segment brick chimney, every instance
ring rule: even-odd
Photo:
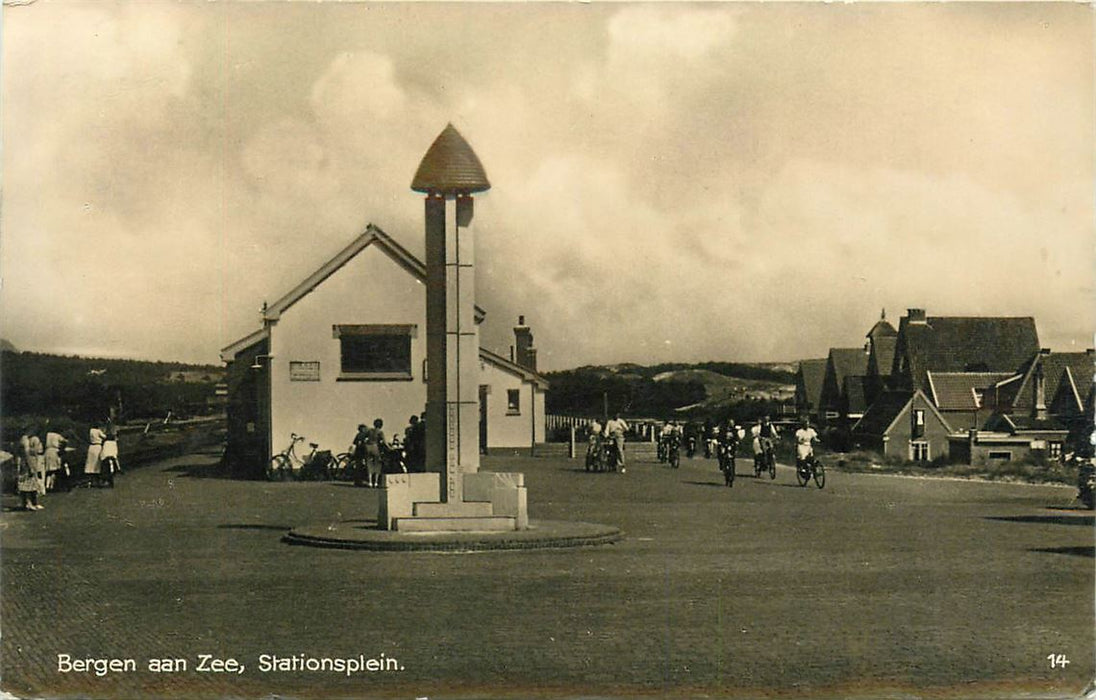
[[[532,370],[536,371],[536,350],[533,344],[533,336],[529,327],[525,325],[525,317],[519,315],[517,326],[514,327],[515,341],[515,355],[514,359],[517,364]]]
[[[910,308],[908,311],[908,324],[920,324],[922,325],[927,324],[927,318],[925,309],[915,308]]]

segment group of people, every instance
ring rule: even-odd
[[[705,454],[710,457],[712,453],[721,450],[728,450],[731,455],[736,454],[740,441],[746,437],[745,427],[738,426],[732,418],[723,426],[714,425],[707,429],[707,438],[703,426],[690,430],[690,438],[694,440],[707,439]],[[780,431],[769,415],[765,416],[750,428],[749,433],[752,439],[751,446],[755,464],[765,458],[780,437]],[[803,462],[813,456],[814,445],[820,437],[805,417],[795,433],[797,463]],[[687,428],[678,421],[668,421],[661,426],[658,436],[658,452],[661,460],[672,442],[676,440],[679,446],[685,438]]]
[[[630,426],[616,413],[613,418],[606,421],[604,427],[595,419],[587,426],[588,432],[588,438],[587,459],[600,453],[607,445],[611,447],[613,463],[610,468],[625,474],[625,436]]]
[[[425,470],[425,454],[426,418],[425,413],[420,416],[412,415],[401,439],[398,433],[389,440],[385,434],[383,419],[376,418],[371,428],[361,423],[352,441],[351,456],[354,485],[375,488],[382,487],[383,474]]]
[[[60,488],[62,480],[68,480],[75,476],[66,459],[66,452],[72,450],[69,446],[70,440],[60,433],[49,428],[48,422],[44,427],[30,425],[20,436],[16,454],[10,457],[15,460],[16,485],[24,511],[36,511],[45,509],[42,500],[46,493]],[[106,429],[97,424],[90,427],[88,446],[83,473],[88,476],[89,485],[113,487],[115,474],[121,471],[115,426],[108,423]],[[40,435],[44,430],[44,438]]]

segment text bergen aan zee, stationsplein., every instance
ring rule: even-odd
[[[153,673],[211,673],[244,674],[248,666],[234,658],[219,657],[211,654],[199,654],[194,658],[148,658],[140,666],[135,658],[115,658],[79,657],[60,652],[57,656],[57,673],[81,673],[104,677],[110,674],[131,673],[140,670]],[[403,671],[404,667],[396,658],[387,656],[382,652],[378,657],[368,657],[363,654],[342,657],[314,656],[302,653],[286,655],[264,653],[257,656],[254,667],[261,673],[308,672],[321,672],[341,674],[348,676],[363,673],[377,673]]]

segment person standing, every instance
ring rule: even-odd
[[[371,434],[371,440],[367,446],[367,462],[369,466],[369,486],[375,488],[381,486],[382,462],[383,456],[388,447],[383,429],[383,419],[377,418],[373,423]]]
[[[100,455],[101,472],[108,487],[114,488],[114,475],[121,472],[119,457],[117,438],[117,431],[114,425],[110,424],[105,432]]]
[[[353,440],[353,446],[351,460],[354,486],[359,487],[363,486],[365,478],[368,476],[368,470],[366,464],[368,456],[367,451],[368,444],[371,440],[371,430],[364,424],[359,424],[357,432]]]
[[[44,458],[45,484],[46,491],[53,491],[56,487],[57,475],[65,469],[61,455],[68,441],[62,435],[56,432],[50,431],[46,433]]]
[[[89,441],[84,470],[85,474],[90,475],[93,481],[97,482],[101,471],[101,466],[100,459],[104,443],[106,438],[106,434],[99,426],[99,424],[93,424],[89,431]]]
[[[45,507],[39,503],[39,496],[41,492],[41,486],[38,476],[38,458],[40,453],[41,443],[32,429],[27,429],[20,438],[18,459],[17,484],[24,510],[33,511],[41,510]]]

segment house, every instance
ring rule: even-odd
[[[897,331],[886,319],[886,314],[884,309],[879,320],[866,335],[866,343],[868,358],[864,387],[866,404],[870,405],[884,391],[888,388],[897,341]]]
[[[1006,386],[1018,377],[1014,373],[974,372],[941,372],[929,370],[925,373],[928,384],[928,395],[956,431],[981,428],[985,422],[996,410],[998,395],[1002,386]]]
[[[293,432],[326,449],[339,452],[348,448],[358,425],[382,418],[387,435],[402,434],[410,416],[422,414],[426,402],[425,265],[377,226],[370,224],[364,233],[281,298],[263,309],[263,327],[221,350],[228,388],[228,456],[243,471],[257,470],[273,455],[288,445]],[[527,447],[544,439],[544,398],[549,384],[536,370],[532,334],[521,318],[515,332],[517,356],[509,359],[480,347],[480,447]],[[486,313],[475,307],[476,332]]]
[[[830,348],[820,398],[820,404],[823,421],[828,424],[848,429],[863,413],[867,407],[864,394],[864,379],[867,371],[868,355],[863,348]]]
[[[928,372],[1014,373],[1040,349],[1034,319],[1030,317],[928,317],[924,309],[908,309],[908,315],[900,319],[891,373],[890,388],[931,392]]]
[[[939,458],[947,458],[949,454],[949,439],[952,429],[945,418],[928,397],[920,390],[907,391],[887,391],[882,393],[852,428],[851,438],[854,445],[861,449],[876,450],[886,457],[912,461],[927,462]]]
[[[801,416],[809,416],[816,424],[821,420],[820,412],[822,388],[826,371],[827,359],[810,359],[800,361],[796,373],[795,405],[797,413]]]

